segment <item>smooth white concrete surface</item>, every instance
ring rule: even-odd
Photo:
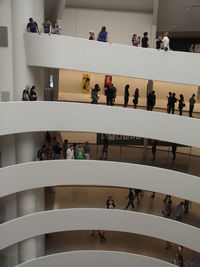
[[[76,209],[64,209],[40,212],[18,218],[0,225],[0,250],[29,238],[48,233],[52,233],[64,231],[87,230],[95,230],[100,229],[108,231],[116,231],[134,233],[156,238],[178,244],[191,249],[200,253],[200,229],[183,223],[152,215],[130,211],[103,209],[88,209],[90,208],[82,209],[78,208]]]
[[[45,267],[56,267],[54,266],[65,267],[71,266],[78,267],[100,267],[104,266],[133,267],[170,267],[175,266],[169,263],[149,257],[144,256],[135,254],[119,252],[109,251],[95,251],[77,251],[61,253],[50,255],[32,260],[19,265],[16,267],[36,267],[40,266]]]
[[[4,197],[10,194],[26,190],[43,187],[65,185],[74,186],[78,185],[95,186],[100,186],[134,188],[138,188],[149,191],[153,191],[178,197],[200,203],[200,197],[199,193],[200,183],[200,178],[195,176],[175,171],[154,167],[135,164],[105,161],[81,160],[54,160],[52,161],[40,161],[23,164],[20,164],[0,169],[0,197]]]
[[[180,83],[194,85],[200,85],[199,68],[200,54],[168,51],[158,51],[155,49],[147,49],[125,45],[105,43],[67,36],[60,36],[44,34],[40,35],[28,33],[24,33],[27,64],[30,66],[35,66],[52,68],[76,70],[88,72],[102,73],[106,74],[148,79],[153,80]]]
[[[200,128],[200,120],[186,117],[142,110],[137,110],[99,105],[59,102],[34,102],[36,103],[31,102],[12,102],[0,103],[0,120],[1,122],[0,135],[5,135],[15,133],[49,131],[70,131],[89,132],[102,133],[133,136],[161,140],[200,148],[200,140],[199,136]]]

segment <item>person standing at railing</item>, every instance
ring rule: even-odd
[[[26,85],[26,89],[23,90],[22,97],[22,101],[29,101],[30,91],[30,85]]]
[[[43,28],[42,26],[42,32],[47,34],[51,35],[52,29],[52,24],[50,20],[51,19],[46,19],[44,23],[42,24]]]
[[[32,86],[30,91],[29,100],[32,101],[36,101],[37,99],[37,92],[35,90],[35,86]]]
[[[71,145],[70,146],[67,150],[67,159],[74,159],[75,158],[74,155],[74,147],[75,146]]]
[[[107,33],[106,28],[104,25],[98,35],[97,40],[98,41],[105,42],[109,42],[108,37],[108,31]]]
[[[172,105],[172,92],[169,92],[169,96],[167,97],[168,101],[167,106],[167,113],[171,114],[169,113],[171,113]]]
[[[36,33],[40,34],[40,33],[37,22],[33,21],[33,18],[29,18],[29,23],[27,25],[27,32]]]
[[[148,32],[144,32],[144,34],[142,35],[144,35],[142,39],[142,47],[144,48],[148,48],[149,46]]]
[[[87,160],[91,159],[90,158],[90,153],[91,151],[88,141],[86,141],[84,147],[83,146],[84,152],[84,158]]]
[[[164,37],[162,41],[162,47],[164,51],[168,51],[169,49],[169,45],[170,41],[168,36],[169,36],[168,32],[165,32]]]
[[[133,34],[132,41],[133,46],[134,46],[138,47],[140,43],[140,39],[139,35],[138,38],[136,34]]]
[[[95,35],[93,30],[90,30],[89,35],[89,40],[95,40]]]
[[[60,26],[59,28],[58,22],[54,22],[52,29],[52,34],[60,35],[61,33],[60,34],[61,28]]]
[[[194,105],[196,102],[195,98],[195,94],[193,94],[191,98],[189,100],[189,117],[192,117],[194,106]]]
[[[156,41],[156,49],[159,50],[161,49],[162,43],[162,36],[159,36],[157,40]]]

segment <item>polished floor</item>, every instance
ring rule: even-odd
[[[49,234],[46,240],[46,253],[48,254],[68,251],[89,249],[112,250],[136,253],[146,255],[171,262],[173,258],[178,244],[172,244],[171,249],[165,249],[166,245],[165,241],[134,234],[115,232],[106,232],[105,236],[108,241],[101,243],[98,234],[93,237],[90,231],[72,231],[70,232],[66,232]],[[95,187],[69,187],[55,187],[50,189],[46,188],[46,209],[82,208],[106,208],[106,201],[109,195],[111,195],[115,201],[116,209],[124,209],[127,203],[126,198],[128,194],[128,190],[123,188]],[[151,198],[151,192],[144,191],[140,198],[140,202],[138,205],[136,199],[134,200],[135,206],[135,211],[147,213],[162,216],[162,210],[165,206],[163,200],[165,196],[161,194],[156,193],[155,198]],[[196,203],[192,203],[187,214],[183,214],[182,222],[198,227],[200,227],[200,205]],[[200,259],[199,254],[184,247],[184,258],[187,259],[192,255],[196,260]],[[180,199],[172,197],[172,213],[169,219],[175,219],[175,214],[176,206],[180,203]],[[128,212],[132,212],[130,207]]]

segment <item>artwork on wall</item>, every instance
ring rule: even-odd
[[[83,74],[82,81],[82,92],[87,93],[91,92],[90,91],[90,74]]]
[[[104,86],[106,89],[107,85],[111,86],[112,82],[112,76],[110,75],[106,75],[105,77],[105,81]]]

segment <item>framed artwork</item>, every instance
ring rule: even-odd
[[[90,74],[83,74],[82,81],[82,92],[85,93],[89,93],[90,91]]]
[[[112,76],[110,75],[106,75],[105,77],[105,81],[104,86],[106,89],[107,85],[111,86],[112,82]]]

